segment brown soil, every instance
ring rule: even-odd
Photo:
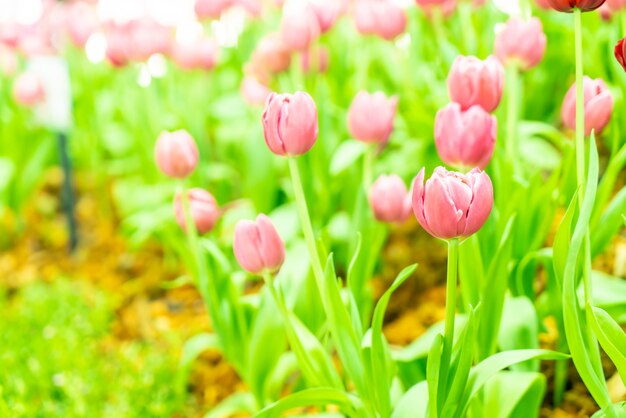
[[[164,264],[162,251],[156,243],[149,243],[138,249],[131,248],[118,233],[118,221],[112,216],[101,216],[93,182],[81,175],[77,188],[80,196],[77,207],[81,245],[71,257],[66,248],[67,237],[64,220],[58,206],[60,172],[52,170],[45,185],[37,194],[24,215],[26,228],[17,232],[15,219],[7,215],[2,221],[10,239],[5,245],[8,250],[0,254],[0,279],[6,288],[15,289],[35,280],[51,281],[61,276],[89,281],[116,296],[117,316],[113,329],[111,340],[121,343],[130,339],[148,340],[157,344],[167,344],[167,335],[173,332],[185,338],[210,329],[210,322],[196,289],[189,286],[167,289],[162,285],[180,276],[182,268]],[[385,261],[381,276],[373,281],[374,295],[380,295],[398,271],[411,262],[420,262],[414,279],[409,280],[394,294],[387,313],[384,332],[393,345],[405,345],[421,335],[428,327],[444,318],[446,249],[420,229],[413,221],[406,226],[394,230],[383,254]],[[244,388],[232,368],[216,352],[206,352],[195,362],[188,386],[199,408],[194,415],[199,416],[230,394]],[[575,369],[571,368],[568,390],[561,406],[552,409],[547,402],[541,413],[542,418],[589,417],[596,409],[595,404],[578,378]],[[596,267],[612,272],[614,255],[610,252],[596,261]],[[553,326],[542,338],[543,344],[549,347],[557,336]],[[626,244],[623,237],[616,240],[616,246]],[[626,393],[618,384],[617,394]],[[550,377],[551,372],[548,366],[545,373]]]

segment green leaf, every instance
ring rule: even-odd
[[[334,152],[330,165],[330,173],[333,177],[340,174],[350,167],[354,165],[359,158],[365,153],[366,147],[361,143],[355,140],[347,140],[340,145]]]
[[[472,306],[477,306],[480,301],[480,292],[486,279],[485,278],[484,268],[480,248],[479,240],[477,235],[472,235],[461,244],[459,250],[459,280],[461,288],[461,297],[463,302],[462,307],[462,312],[466,311],[467,307]]]
[[[502,321],[500,327],[498,338],[498,345],[502,351],[518,349],[530,349],[539,347],[538,334],[538,319],[534,304],[525,296],[509,298],[505,302]],[[539,371],[539,365],[537,361],[530,363],[522,363],[511,367],[513,370],[524,371]]]
[[[185,342],[183,346],[179,366],[183,370],[187,371],[200,354],[210,349],[221,350],[219,339],[215,334],[205,333],[201,333],[192,337]]]
[[[393,359],[397,362],[402,362],[406,363],[413,362],[420,359],[426,358],[435,340],[439,334],[443,334],[445,326],[444,322],[441,321],[428,328],[423,334],[408,345],[400,350],[392,352]],[[455,341],[465,325],[468,317],[464,315],[457,315],[455,322]]]
[[[462,413],[458,416],[464,416],[471,400],[485,384],[491,378],[501,371],[515,364],[535,359],[540,360],[558,360],[570,358],[568,355],[548,350],[540,349],[529,349],[525,350],[517,350],[501,352],[489,357],[478,364],[471,370],[466,388],[463,395],[462,401],[460,404]]]
[[[615,365],[620,375],[622,382],[626,382],[626,335],[622,329],[611,317],[607,312],[600,308],[594,307],[587,303],[586,309],[587,317],[590,324],[603,349],[611,359]]]
[[[440,333],[434,340],[428,356],[427,367],[428,397],[428,416],[431,418],[435,418],[439,417],[439,414],[437,402],[440,388],[439,387],[441,364],[441,357],[443,349],[444,339]]]
[[[610,418],[608,417],[616,418],[614,417],[621,418],[626,418],[626,402],[621,402],[619,403],[613,404],[595,413],[591,418]],[[612,414],[609,415],[607,412],[607,409],[612,409]]]
[[[235,393],[227,397],[204,416],[204,418],[221,418],[243,413],[252,414],[258,409],[254,397],[249,393],[243,392],[245,393]]]
[[[426,381],[422,381],[410,388],[400,399],[396,405],[391,415],[391,418],[426,418],[427,414],[427,407],[429,398],[428,385]]]
[[[360,400],[345,392],[332,388],[313,388],[297,392],[269,405],[255,415],[255,418],[279,418],[284,413],[294,408],[316,406],[322,407],[330,405],[334,405],[338,407],[340,411],[350,417],[359,418],[368,416]]]
[[[618,192],[603,213],[597,225],[593,230],[591,245],[591,253],[592,257],[599,255],[611,241],[613,237],[621,228],[620,219],[626,207],[626,186]]]
[[[484,416],[488,415],[491,418],[521,418],[538,417],[541,404],[545,393],[546,383],[546,379],[544,375],[540,373],[530,372],[500,372],[487,382],[484,389]]]
[[[393,371],[388,369],[387,365],[390,357],[388,344],[382,332],[384,316],[386,310],[390,299],[392,295],[413,273],[416,269],[418,265],[414,264],[402,270],[387,291],[382,296],[375,307],[372,323],[372,347],[371,366],[373,374],[375,377],[373,384],[379,411],[384,416],[389,415],[391,409],[389,389],[394,375]]]

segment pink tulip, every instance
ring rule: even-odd
[[[172,132],[164,132],[160,134],[155,147],[155,158],[157,165],[162,172],[169,177],[176,178],[184,178],[190,175],[194,170],[197,165],[199,157],[198,149],[194,140],[188,132],[184,130],[180,130]]]
[[[107,40],[106,49],[106,56],[111,65],[115,67],[121,67],[127,65],[130,60],[131,47],[129,42],[130,32],[128,25],[110,25],[107,31],[106,40]]]
[[[83,48],[85,45],[88,39],[99,27],[99,22],[95,7],[88,3],[81,1],[78,2],[70,3],[69,2],[65,17],[67,29],[71,40],[74,45],[79,48]]]
[[[497,58],[490,56],[484,61],[472,56],[458,56],[454,62],[448,76],[447,83],[451,100],[460,104],[464,111],[473,105],[481,105],[486,111],[491,112],[495,110],[500,102],[502,95],[504,80],[504,70],[501,64]]]
[[[306,73],[313,72],[321,73],[326,72],[328,68],[329,58],[329,51],[324,47],[321,46],[317,47],[313,47],[302,54],[300,59],[302,71]]]
[[[200,234],[204,234],[212,230],[220,215],[220,210],[214,197],[206,190],[198,188],[192,188],[187,193],[188,202],[191,217],[196,228]],[[186,232],[186,222],[181,191],[175,196],[174,203],[174,211],[177,222],[182,229]]]
[[[294,95],[270,93],[262,119],[263,124],[265,141],[272,152],[277,155],[284,156],[293,156],[302,155],[312,148],[316,141],[318,133],[317,109],[311,96],[303,92],[296,92]]]
[[[549,0],[535,0],[535,2],[539,8],[543,9],[544,10],[550,10],[551,8],[551,4],[550,6]]]
[[[416,0],[417,5],[423,10],[426,15],[430,17],[436,12],[440,13],[443,16],[448,16],[452,14],[455,10],[457,6],[457,0]]]
[[[13,95],[15,102],[23,106],[31,107],[41,103],[45,97],[45,91],[42,82],[36,74],[26,72],[18,76],[13,85]]]
[[[4,44],[9,47],[16,48],[19,44],[20,38],[22,31],[21,26],[11,21],[3,21],[0,25],[0,44]]]
[[[546,47],[546,36],[543,31],[542,23],[539,19],[535,18],[526,21],[518,18],[511,18],[500,32],[496,35],[495,46],[495,54],[503,64],[514,62],[519,64],[521,69],[527,70],[539,64],[544,55]]]
[[[241,86],[240,91],[245,101],[251,105],[256,106],[260,106],[266,103],[268,97],[271,93],[271,90],[265,85],[258,81],[256,77],[252,75],[248,75],[243,78]]]
[[[626,9],[626,0],[606,0],[606,3],[612,10],[617,11],[624,9]]]
[[[465,174],[446,170],[442,167],[437,167],[432,176],[424,186],[424,169],[421,169],[413,183],[413,211],[419,223],[428,233],[437,238],[446,239],[461,237],[467,237],[475,233],[483,226],[491,211],[493,204],[493,186],[488,175],[477,168]]]
[[[277,231],[269,218],[261,213],[256,219],[256,221],[245,220],[241,221],[236,225],[233,244],[233,248],[236,259],[242,268],[253,274],[260,274],[264,272],[268,272],[273,273],[279,270],[283,263],[285,258],[285,251],[284,244]]]
[[[291,51],[305,51],[320,35],[320,26],[316,15],[313,9],[308,2],[301,0],[288,0],[284,6],[280,31],[284,45]]]
[[[411,211],[411,197],[403,180],[398,175],[383,175],[377,179],[369,190],[368,199],[374,215],[376,219],[382,222],[395,223],[403,223],[410,217]]]
[[[361,0],[355,4],[353,16],[356,27],[359,33],[366,35],[376,35],[390,41],[405,31],[407,22],[404,10],[398,6],[386,0]]]
[[[497,119],[479,106],[473,106],[464,112],[458,103],[451,103],[438,112],[435,121],[435,142],[439,156],[446,164],[459,168],[479,167],[483,169],[490,162],[494,149],[497,130]]]
[[[291,55],[279,34],[274,33],[268,35],[261,39],[252,55],[252,66],[256,72],[263,74],[276,74],[285,71],[289,68],[291,60]]]
[[[172,35],[169,29],[150,19],[142,19],[131,22],[130,31],[131,38],[130,41],[130,48],[129,53],[133,60],[142,61],[146,61],[152,55],[158,53],[165,54],[169,52],[172,42]]]
[[[585,135],[590,135],[592,130],[597,134],[601,133],[610,120],[612,114],[614,101],[611,93],[602,79],[592,79],[587,76],[583,78],[584,100],[584,115]],[[563,102],[561,115],[564,125],[570,129],[576,129],[576,87],[574,83],[569,90],[566,95]]]
[[[377,92],[373,94],[364,91],[360,91],[354,99],[348,111],[348,126],[350,134],[357,140],[367,143],[377,143],[382,145],[386,144],[393,129],[393,122],[395,117],[397,105],[397,97],[388,98],[381,92]]]
[[[206,70],[210,70],[214,68],[217,62],[219,53],[219,48],[216,42],[209,38],[202,38],[191,43],[185,44],[181,44],[177,42],[173,43],[171,52],[174,62],[181,68],[187,70],[199,69]]]
[[[345,12],[346,6],[345,0],[310,0],[310,4],[317,18],[321,32],[324,33],[330,30],[340,16]]]
[[[223,12],[229,8],[234,4],[234,0],[196,0],[194,8],[196,14],[199,19],[216,19],[220,17]]]

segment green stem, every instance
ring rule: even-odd
[[[518,151],[519,147],[517,141],[517,131],[519,115],[518,104],[518,93],[519,71],[517,65],[514,62],[507,67],[507,80],[506,84],[507,94],[507,109],[506,113],[507,117],[506,126],[506,136],[505,145],[507,158],[513,166],[515,174],[518,172],[519,164]]]
[[[461,25],[463,29],[464,47],[466,55],[475,55],[477,51],[477,38],[475,29],[474,24],[472,20],[472,4],[468,3],[463,3],[459,5],[460,9],[460,13]]]
[[[367,145],[363,158],[363,187],[367,195],[368,190],[372,183],[373,171],[373,166],[375,155],[376,150],[375,149],[376,145]]]
[[[297,160],[291,156],[288,160],[296,202],[301,224],[311,259],[311,263],[320,293],[324,287],[324,271],[321,262],[311,221],[308,210],[306,199],[303,188]]]
[[[457,300],[457,277],[458,267],[459,241],[458,237],[448,240],[448,254],[447,271],[446,294],[446,309],[444,343],[442,351],[441,363],[442,371],[439,388],[445,393],[448,381],[448,373],[451,359],[454,340],[455,319]]]

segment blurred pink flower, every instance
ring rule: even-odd
[[[243,78],[240,90],[243,97],[246,102],[252,105],[256,106],[260,106],[265,104],[269,95],[271,94],[271,90],[265,85],[258,81],[257,78],[252,75],[248,75]]]
[[[312,43],[320,36],[320,25],[314,10],[307,1],[299,0],[287,0],[283,8],[283,14],[281,22],[280,33],[284,44],[288,50],[295,51],[303,51],[309,48]]]
[[[376,35],[390,41],[405,31],[407,22],[406,15],[403,9],[395,4],[385,0],[361,0],[354,5],[353,16],[354,22],[359,33],[366,35]]]
[[[199,234],[204,234],[212,230],[216,223],[220,215],[220,210],[214,197],[206,190],[199,188],[194,188],[186,191],[189,205],[190,215]],[[175,197],[174,202],[174,211],[177,222],[183,231],[187,231],[184,209],[182,192],[178,192]]]
[[[199,157],[197,146],[194,140],[188,132],[184,130],[177,130],[179,131],[169,132],[165,131],[161,133],[157,140],[155,147],[155,160],[159,170],[169,177],[181,179],[189,176],[195,169],[198,163]]]
[[[209,70],[213,69],[217,62],[219,54],[219,48],[217,44],[213,39],[207,38],[201,38],[192,43],[182,44],[175,42],[172,44],[171,53],[173,59],[176,64],[183,69],[190,70],[196,69]]]
[[[348,111],[348,126],[350,134],[356,139],[362,142],[369,143],[376,143],[382,145],[386,144],[393,129],[393,124],[396,113],[397,103],[397,97],[387,98],[382,92],[378,92],[371,94],[361,90],[353,100]]]
[[[585,135],[590,135],[593,129],[599,135],[608,123],[612,114],[614,102],[613,97],[602,79],[592,79],[585,75],[583,80],[584,98],[584,115]],[[563,102],[561,115],[564,125],[568,128],[573,130],[576,129],[576,86],[575,82],[568,91]]]
[[[45,91],[42,82],[36,74],[26,72],[19,75],[15,81],[13,87],[13,95],[15,102],[23,106],[31,107],[41,103],[45,97]]]
[[[498,59],[491,55],[484,61],[472,56],[458,56],[454,62],[448,76],[447,83],[451,100],[460,104],[463,110],[467,109],[473,105],[481,105],[486,111],[491,112],[496,109],[501,100],[504,82],[504,70]]]
[[[411,211],[412,199],[403,180],[399,176],[395,175],[383,175],[378,178],[371,187],[368,194],[368,199],[375,218],[381,222],[398,223],[403,223],[410,217]]]
[[[529,20],[523,20],[519,18],[512,17],[496,35],[495,46],[495,54],[503,64],[514,62],[519,64],[523,70],[527,70],[539,64],[543,57],[545,52],[547,39],[540,20],[536,18],[532,18]]]
[[[266,215],[262,214],[256,218],[256,221],[244,220],[238,222],[235,228],[233,244],[233,250],[236,258],[241,267],[252,274],[259,274],[265,271],[273,273],[279,270],[283,263],[285,258],[285,249],[284,244],[272,222]]]

